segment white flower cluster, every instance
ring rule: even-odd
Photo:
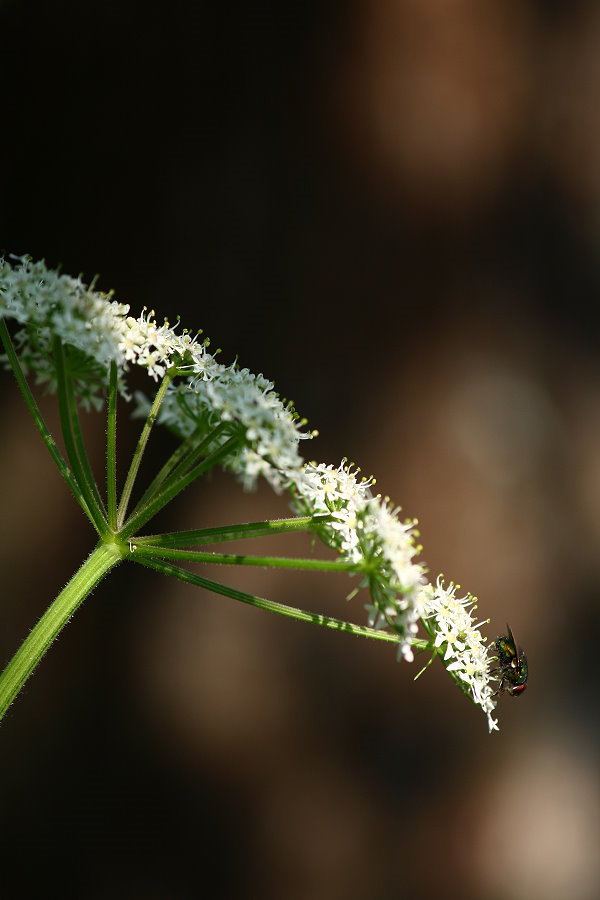
[[[480,632],[471,615],[476,600],[471,596],[456,598],[456,585],[445,586],[441,576],[435,586],[427,582],[425,567],[414,559],[422,549],[416,542],[415,521],[401,521],[398,516],[399,510],[391,508],[388,500],[371,494],[372,480],[358,479],[357,472],[343,463],[338,467],[309,463],[293,484],[294,508],[302,514],[329,514],[333,520],[318,527],[320,537],[347,560],[356,564],[365,575],[362,584],[370,589],[371,603],[367,605],[370,626],[392,628],[400,637],[400,654],[409,662],[413,659],[411,640],[417,633],[417,622],[421,619],[436,648],[441,648],[444,664],[463,688],[487,715],[490,732],[499,726],[492,715],[495,706],[489,654]]]
[[[424,587],[419,596],[419,614],[427,629],[434,638],[434,646],[442,648],[444,663],[448,671],[454,674],[486,714],[490,732],[499,728],[492,714],[496,706],[494,698],[489,650],[479,630],[480,623],[475,624],[471,613],[476,607],[476,599],[469,594],[461,598],[456,596],[457,585],[450,583],[446,588],[442,577],[438,577],[436,586],[429,584]]]
[[[190,351],[200,364],[206,350],[186,333],[178,334],[166,323],[157,325],[153,313],[135,318],[128,315],[130,306],[112,300],[112,294],[95,291],[76,278],[48,269],[43,261],[35,262],[23,256],[14,267],[7,259],[0,259],[0,317],[13,319],[26,327],[19,342],[29,353],[28,362],[33,371],[45,373],[48,367],[48,357],[51,353],[50,339],[55,336],[80,351],[96,364],[105,367],[114,360],[123,372],[132,364],[143,366],[154,380],[163,376],[174,358]]]
[[[207,351],[207,342],[200,342],[185,331],[179,333],[166,321],[158,325],[153,312],[144,312],[136,318],[129,315],[129,307],[87,287],[81,280],[49,270],[43,261],[34,262],[24,256],[14,265],[0,258],[0,318],[13,319],[23,326],[16,336],[20,359],[26,370],[34,372],[39,381],[55,386],[52,338],[56,336],[80,353],[74,384],[76,395],[87,405],[101,406],[106,389],[108,364],[115,360],[120,374],[119,387],[123,396],[129,397],[123,375],[132,366],[140,366],[156,381],[164,376],[169,367],[175,365],[185,369],[186,377],[171,385],[161,408],[159,419],[181,436],[187,436],[202,426],[209,430],[221,422],[228,423],[243,436],[240,445],[225,462],[251,488],[261,474],[278,490],[303,466],[297,447],[301,438],[312,436],[301,432],[302,425],[291,406],[284,404],[266,379],[236,365],[223,366]],[[145,406],[141,396],[138,405]]]
[[[229,423],[244,429],[245,439],[240,449],[227,459],[226,466],[236,474],[247,489],[252,489],[260,475],[264,477],[276,491],[281,491],[302,472],[303,460],[298,451],[298,441],[313,436],[300,430],[304,422],[297,417],[291,405],[283,403],[274,389],[274,385],[260,374],[255,375],[246,370],[213,362],[210,367],[198,368],[194,363],[192,369],[194,376],[188,381],[170,385],[158,415],[158,422],[165,425],[182,437],[191,436],[199,422],[206,421],[206,430],[219,423]],[[138,393],[137,398],[141,411],[147,409],[149,403]]]
[[[415,521],[401,522],[398,517],[399,510],[391,508],[388,500],[371,494],[371,480],[357,478],[357,472],[343,463],[337,468],[323,464],[310,463],[294,483],[295,509],[302,514],[317,514],[328,513],[334,518],[331,522],[319,526],[319,533],[324,542],[339,552],[345,560],[355,563],[365,572],[363,585],[369,587],[372,602],[368,606],[369,624],[375,627],[388,627],[396,631],[400,638],[399,651],[407,661],[412,661],[411,637],[416,634],[419,615],[418,596],[426,583],[425,568],[414,559],[422,549],[415,542]]]

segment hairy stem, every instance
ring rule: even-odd
[[[165,533],[134,538],[135,545],[159,545],[163,547],[172,547],[183,548],[208,544],[272,535],[310,531],[313,526],[330,522],[332,518],[330,514],[318,514],[311,516],[294,517],[214,527],[195,530]]]
[[[56,598],[22,643],[0,676],[0,721],[52,643],[86,597],[104,576],[113,567],[123,558],[124,552],[122,547],[116,544],[100,543]]]
[[[145,556],[211,564],[248,566],[305,570],[352,572],[361,572],[360,568],[354,563],[337,560],[326,560],[269,556],[257,556],[241,554],[221,554],[217,553],[186,550],[150,545],[138,544],[131,540],[131,549],[140,555]]]
[[[397,644],[399,640],[398,635],[385,631],[353,624],[343,620],[306,611],[240,591],[194,574],[183,569],[164,562],[143,557],[137,557],[135,553],[130,559],[140,564],[153,569],[166,575],[255,607],[309,623],[359,636],[380,640]],[[426,642],[412,642],[421,649],[419,645]]]
[[[220,423],[210,433],[200,440],[198,434],[193,435],[183,441],[178,448],[166,462],[148,487],[134,509],[131,514],[132,518],[142,512],[149,503],[160,491],[164,491],[184,474],[210,446],[216,438],[220,436],[226,427],[225,423]]]
[[[81,434],[72,383],[68,370],[65,348],[60,338],[55,336],[53,340],[53,350],[56,367],[58,400],[63,437],[68,456],[75,476],[83,493],[95,527],[100,536],[108,533],[102,505],[89,462]]]
[[[126,479],[120,500],[117,515],[117,524],[119,528],[123,525],[131,495],[150,433],[167,390],[173,376],[171,372],[166,372],[155,397],[139,438]]]
[[[117,494],[116,471],[116,440],[117,418],[117,396],[118,378],[116,362],[112,361],[110,368],[107,419],[106,464],[106,477],[108,520],[109,526],[113,532],[117,530]]]
[[[203,474],[225,459],[241,442],[242,438],[237,435],[228,440],[196,466],[187,474],[181,477],[174,483],[169,483],[141,510],[136,514],[131,516],[123,528],[121,533],[123,537],[130,537],[137,529],[145,524],[161,509],[189,485]]]
[[[0,318],[0,336],[15,378],[26,405],[31,414],[37,429],[61,475],[69,487],[75,499],[93,525],[95,525],[94,519],[78,482],[69,468],[44,420],[23,373],[4,319]]]

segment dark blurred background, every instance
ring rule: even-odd
[[[269,376],[322,433],[306,452],[327,463],[350,457],[420,524],[426,562],[479,596],[492,638],[509,622],[530,656],[530,689],[520,700],[500,699],[501,733],[488,737],[484,716],[460,695],[438,664],[414,685],[415,667],[396,663],[393,649],[282,620],[127,566],[97,588],[48,655],[1,727],[1,896],[181,900],[195,897],[336,900],[438,897],[594,900],[600,896],[598,733],[600,598],[600,370],[597,339],[600,280],[600,6],[580,0],[364,0],[291,4],[214,4],[0,1],[2,120],[0,147],[0,249],[34,256],[116,290],[118,299],[203,328],[223,354]],[[40,443],[9,375],[3,377],[0,657],[6,659],[95,543]],[[191,489],[162,519],[166,527],[181,528],[286,515],[286,501],[263,488],[250,496],[221,474]],[[223,581],[293,604],[364,621],[361,605],[345,606],[346,579],[220,570]],[[99,474],[102,469],[103,416],[85,419]],[[170,436],[156,433],[149,452],[148,473],[172,450]],[[140,426],[120,417],[123,467]],[[268,550],[285,554],[301,546],[273,538]],[[56,425],[53,400],[41,400],[49,420]]]

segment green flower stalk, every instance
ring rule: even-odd
[[[57,635],[93,588],[119,561],[132,561],[188,583],[293,618],[397,644],[399,658],[413,662],[415,649],[439,657],[454,681],[486,714],[490,731],[496,729],[493,656],[472,616],[474,597],[457,598],[455,585],[428,581],[414,520],[402,520],[388,499],[372,493],[372,483],[344,461],[338,466],[304,462],[299,450],[300,442],[314,437],[289,402],[282,401],[269,380],[236,365],[221,364],[209,350],[209,342],[165,321],[159,325],[152,311],[131,317],[129,307],[69,276],[48,269],[44,263],[25,258],[0,259],[0,331],[7,368],[11,369],[39,432],[68,487],[98,536],[96,549],[47,610],[0,675],[0,720]],[[351,596],[368,590],[368,624],[363,626],[295,608],[239,591],[187,571],[177,562],[241,565],[346,572],[358,579]],[[182,491],[217,465],[231,471],[248,490],[263,477],[277,493],[288,492],[295,517],[155,535],[143,533],[156,514]],[[306,559],[200,551],[202,545],[293,531],[312,532],[334,555],[334,559]],[[144,369],[156,391],[150,397],[138,392],[133,399],[134,413],[145,421],[119,497],[117,487],[117,400],[132,401],[127,382],[133,366]],[[147,442],[155,423],[166,425],[180,441],[132,510],[130,505]],[[107,405],[106,486],[102,491],[95,480],[79,423],[79,406],[100,410]],[[30,375],[58,394],[65,459],[45,424],[26,378]],[[426,637],[417,637],[420,622]]]

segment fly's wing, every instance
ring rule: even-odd
[[[511,661],[511,667],[514,668],[518,665],[518,654],[515,639],[510,627],[507,623],[507,638],[505,642],[505,650]]]
[[[520,675],[525,675],[525,679],[527,676],[527,662],[525,654],[522,648],[517,647],[512,631],[507,623],[507,632],[514,649],[514,653],[516,660],[516,672]]]
[[[516,643],[511,629],[509,625],[507,623],[507,632],[509,639],[514,646],[516,651]]]

